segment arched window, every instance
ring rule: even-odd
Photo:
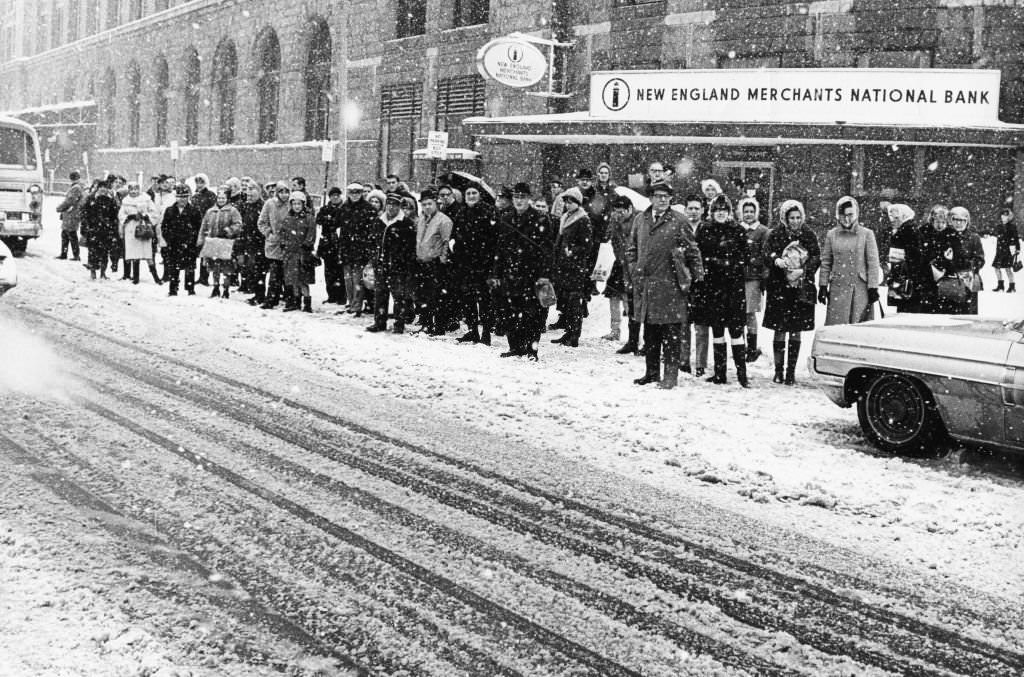
[[[281,56],[278,38],[273,29],[267,28],[261,35],[257,41],[256,57],[259,68],[257,80],[258,122],[258,142],[263,143],[275,142],[277,138],[277,118],[278,112]]]
[[[200,62],[198,54],[194,48],[190,48],[187,54],[185,68],[184,89],[185,123],[184,136],[186,145],[198,145],[200,93]]]
[[[314,19],[309,31],[310,35],[305,72],[306,92],[305,140],[319,140],[329,138],[330,95],[332,47],[330,32],[326,21],[322,19]]]
[[[154,134],[154,142],[156,146],[163,146],[167,144],[167,91],[169,87],[169,74],[167,62],[163,55],[158,55],[155,61],[154,76],[154,121],[155,125]]]
[[[129,65],[127,78],[128,84],[128,98],[129,142],[129,147],[136,147],[139,145],[140,123],[141,119],[140,110],[141,79],[137,63],[133,62]]]
[[[213,74],[213,84],[216,97],[219,127],[219,142],[223,144],[234,143],[236,93],[237,59],[234,43],[228,39],[224,39],[218,47],[214,59]]]
[[[116,108],[117,89],[115,71],[111,68],[107,68],[104,78],[104,104],[103,115],[106,132],[106,145],[112,148],[115,144]]]

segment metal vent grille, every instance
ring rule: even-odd
[[[420,83],[409,83],[405,84],[389,85],[382,88],[381,97],[381,117],[390,120],[415,119],[421,115],[422,109],[422,89]]]
[[[438,84],[437,103],[437,114],[443,116],[461,116],[484,115],[485,93],[485,81],[480,76],[465,76],[441,80]]]

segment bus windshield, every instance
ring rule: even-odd
[[[36,170],[37,154],[32,135],[22,129],[0,126],[0,165],[32,170]]]

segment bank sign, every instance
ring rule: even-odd
[[[591,76],[590,114],[593,118],[633,121],[714,122],[827,123],[944,126],[973,126],[998,124],[1000,70],[879,69],[718,69],[708,70],[594,72]]]

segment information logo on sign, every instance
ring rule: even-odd
[[[547,70],[547,60],[543,53],[534,45],[527,41],[510,37],[495,38],[483,46],[477,53],[477,67],[482,76],[510,87],[523,88],[531,87],[542,80]]]

